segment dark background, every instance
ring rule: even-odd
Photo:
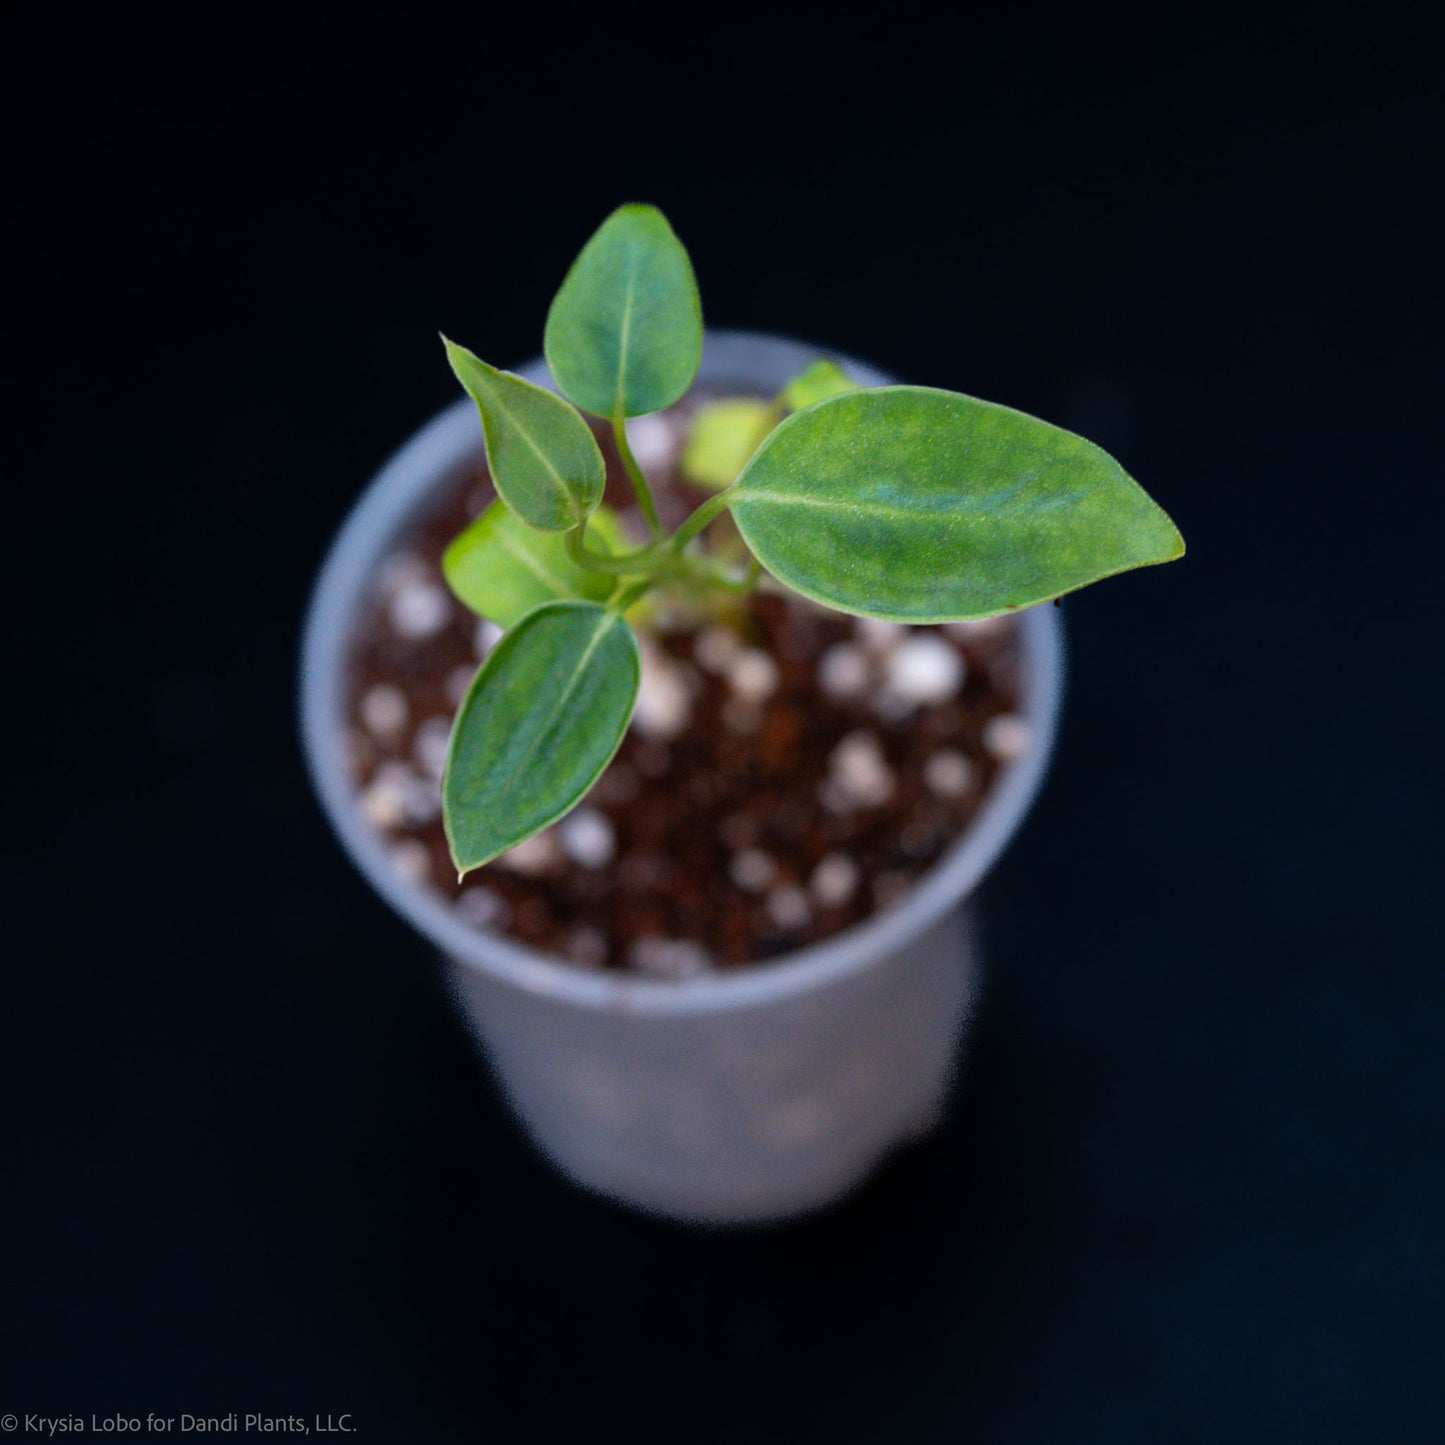
[[[121,13],[7,47],[9,457],[11,802],[0,1412],[350,1413],[362,1440],[955,1441],[1384,1441],[1438,1439],[1445,1304],[1445,992],[1438,897],[1442,317],[1439,240],[1427,228],[1441,174],[1438,35],[1373,10],[1348,30],[1178,13],[1152,27],[963,12],[946,28],[910,6],[810,15],[543,13],[347,8]],[[805,1225],[717,1238],[650,1223],[570,1191],[534,1157],[502,1112],[447,1007],[429,951],[349,870],[308,792],[294,735],[293,674],[301,608],[329,536],[377,464],[452,394],[438,328],[507,363],[536,354],[547,300],[589,230],[623,198],[661,203],[692,250],[710,321],[794,334],[1078,427],[1112,449],[1176,517],[1191,546],[1185,562],[1113,581],[1068,602],[1072,687],[1052,781],[987,892],[990,980],[950,1123],[848,1203]]]

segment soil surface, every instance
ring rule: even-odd
[[[452,598],[439,569],[444,546],[494,495],[483,466],[438,496],[435,510],[399,542],[380,570],[354,636],[348,741],[363,812],[389,841],[398,871],[449,900],[465,920],[591,969],[609,968],[674,979],[768,958],[846,929],[899,899],[969,822],[1002,766],[1029,746],[1027,726],[1018,711],[1016,618],[918,629],[848,617],[776,590],[729,602],[730,615],[707,617],[679,605],[657,609],[644,642],[643,683],[636,716],[621,749],[591,794],[568,818],[457,884],[441,825],[440,779],[452,717],[478,664],[499,633]],[[668,412],[629,423],[629,437],[671,527],[705,496],[675,475],[695,395]],[[639,541],[645,535],[609,439],[598,431],[610,470],[607,498]],[[709,541],[727,547],[727,518],[709,529]]]

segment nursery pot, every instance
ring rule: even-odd
[[[891,1149],[926,1132],[937,1120],[954,1072],[979,966],[969,924],[968,898],[1008,842],[1038,789],[1051,750],[1063,685],[1061,633],[1055,608],[1034,608],[1022,616],[1021,710],[1031,728],[1029,749],[1002,768],[971,824],[904,899],[848,932],[764,962],[676,982],[588,971],[470,926],[440,897],[402,878],[360,809],[345,750],[348,653],[357,617],[381,561],[438,489],[483,460],[482,434],[473,404],[463,398],[426,425],[386,464],[348,518],[322,568],[305,625],[301,677],[301,718],[306,758],[325,811],[348,853],[379,893],[445,955],[455,996],[512,1109],[543,1154],[575,1183],[651,1213],[699,1223],[737,1224],[786,1218],[829,1203],[859,1183]],[[710,332],[698,379],[716,389],[774,393],[821,353],[814,347],[755,333]],[[871,386],[892,380],[868,365],[841,358],[853,378]],[[519,374],[550,385],[540,359]]]

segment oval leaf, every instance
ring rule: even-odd
[[[506,505],[496,500],[448,545],[442,560],[443,573],[453,592],[468,608],[505,628],[544,602],[573,598],[607,601],[615,589],[618,577],[582,568],[573,561],[560,534],[540,532],[522,523]],[[627,549],[616,515],[604,505],[595,510],[588,524],[589,544],[600,542],[603,550],[616,555]]]
[[[530,526],[545,531],[566,531],[581,523],[599,504],[605,481],[605,464],[591,428],[575,409],[553,393],[518,376],[493,367],[444,337],[448,358],[456,376],[477,405],[481,417],[489,469],[500,497]]]
[[[640,676],[640,655],[634,635],[622,617],[593,602],[550,602],[528,613],[500,639],[475,677],[454,723],[443,782],[443,823],[453,859],[461,876],[530,837],[565,814],[586,794],[620,745],[632,712]]]
[[[1185,546],[1171,520],[1107,453],[1072,433],[1002,406],[950,392],[905,385],[839,394],[788,418],[768,436],[739,477],[730,505],[740,532],[763,566],[796,591],[841,611],[913,623],[979,618],[1038,603],[1118,572],[1179,557]]]
[[[545,356],[558,388],[577,405],[601,417],[634,416],[659,410],[677,400],[689,387],[700,362],[703,328],[700,302],[690,258],[663,215],[654,206],[624,204],[603,223],[576,259],[549,309],[544,338]]]

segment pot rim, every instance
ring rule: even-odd
[[[970,894],[1005,848],[1041,786],[1056,738],[1064,681],[1063,637],[1058,609],[1046,604],[1022,612],[1021,711],[1030,727],[1031,746],[1017,759],[1003,766],[971,824],[899,903],[836,935],[792,952],[680,982],[592,972],[465,923],[442,899],[400,877],[379,834],[362,817],[341,744],[345,733],[346,657],[353,619],[387,549],[439,478],[454,473],[481,452],[481,436],[472,402],[463,397],[446,408],[405,442],[369,484],[337,532],[315,584],[303,627],[299,683],[302,744],[308,771],[332,827],[354,863],[390,906],[451,957],[527,992],[585,1008],[651,1015],[685,1015],[761,1006],[832,983],[904,948]],[[759,332],[708,330],[699,377],[741,381],[760,358],[791,374],[820,356],[832,356],[865,385],[887,384],[893,379],[875,368],[831,350]],[[544,361],[538,358],[518,373],[550,386]]]

